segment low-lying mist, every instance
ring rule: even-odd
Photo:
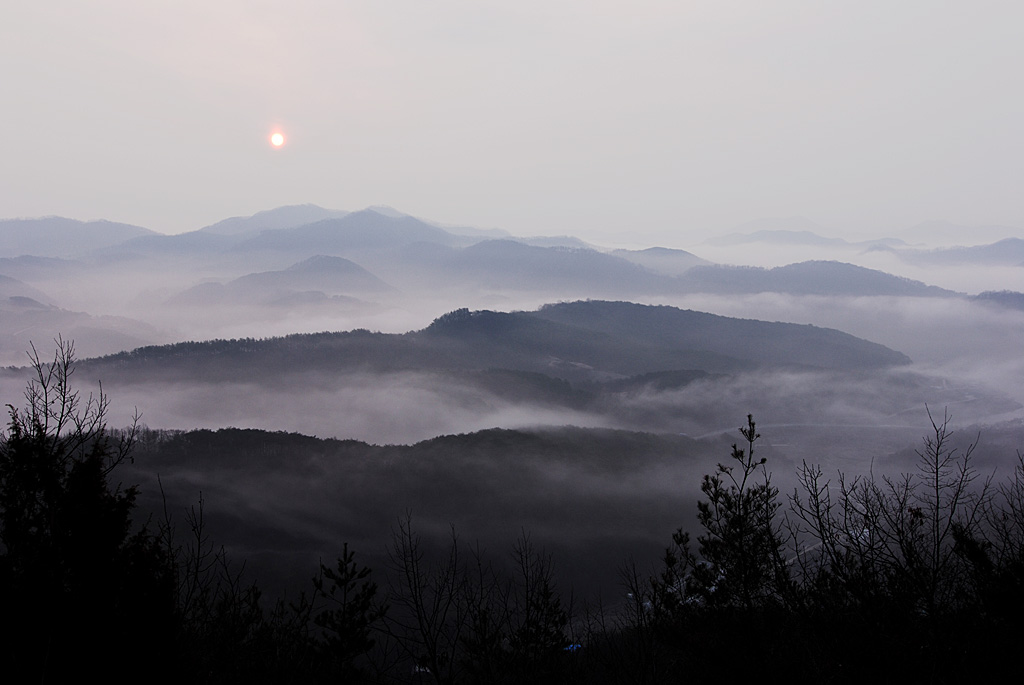
[[[837,329],[879,343],[908,355],[913,362],[912,370],[947,383],[977,387],[986,393],[1005,396],[1024,405],[1024,357],[1020,353],[1020,342],[1024,337],[1024,312],[959,298],[893,297],[831,297],[782,295],[775,292],[744,296],[695,295],[665,300],[659,297],[658,302],[730,316],[801,323]]]
[[[633,290],[616,299],[678,307],[726,316],[833,328],[906,354],[912,364],[847,371],[790,365],[711,373],[709,369],[659,368],[638,376],[565,371],[578,360],[562,357],[557,366],[507,370],[500,355],[481,367],[367,370],[355,364],[293,371],[235,361],[229,372],[183,374],[173,365],[150,374],[84,365],[74,379],[86,394],[102,380],[112,426],[125,425],[136,408],[153,431],[238,428],[260,430],[155,434],[142,443],[136,465],[122,477],[143,484],[142,504],[159,516],[162,490],[179,511],[204,494],[215,537],[271,577],[302,577],[349,541],[372,566],[385,564],[384,546],[398,518],[410,512],[419,531],[440,546],[454,525],[464,541],[480,540],[500,559],[524,530],[556,557],[556,563],[576,588],[614,587],[619,566],[630,558],[652,565],[677,526],[693,527],[701,476],[726,459],[748,412],[763,435],[758,445],[784,495],[792,491],[802,463],[820,464],[827,474],[889,474],[912,469],[932,418],[950,416],[960,450],[977,438],[976,463],[988,473],[1005,473],[1024,442],[1024,357],[1024,313],[960,297],[830,296],[771,293],[721,295]],[[268,299],[183,303],[179,296],[198,285],[290,268],[302,255],[267,253],[183,263],[180,255],[155,264],[128,254],[99,264],[24,266],[24,273],[54,304],[5,304],[0,365],[23,365],[29,340],[45,359],[57,334],[81,338],[80,356],[99,356],[142,345],[361,329],[390,333],[418,331],[452,310],[532,311],[547,303],[598,297],[583,285],[509,288],[509,278],[468,285],[436,278],[428,288],[394,264],[384,274],[393,290],[367,296],[326,291],[269,291]],[[890,251],[851,246],[808,247],[739,245],[693,248],[696,256],[722,263],[780,266],[808,259],[837,259],[970,294],[986,290],[1024,290],[1024,268],[960,264],[930,269]],[[26,378],[23,370],[0,370],[0,398],[18,407]],[[581,350],[600,336],[580,337]]]
[[[134,406],[142,409],[144,424],[159,429],[239,427],[299,433],[327,438],[356,439],[372,444],[410,444],[442,435],[470,433],[490,428],[527,428],[571,426],[699,436],[731,431],[738,419],[751,412],[765,429],[791,430],[799,426],[806,439],[789,445],[783,452],[789,471],[804,460],[849,469],[878,454],[866,455],[860,446],[829,443],[834,430],[856,428],[865,433],[879,431],[891,437],[877,446],[884,452],[900,449],[927,426],[926,406],[951,413],[956,427],[987,423],[1018,417],[1022,406],[1004,395],[991,393],[986,388],[901,368],[877,372],[765,371],[706,377],[679,387],[662,388],[653,383],[620,390],[600,384],[577,384],[578,392],[564,402],[498,393],[491,384],[475,383],[465,377],[411,372],[375,375],[351,374],[324,379],[309,376],[268,383],[260,382],[258,372],[245,381],[202,384],[157,382],[140,386],[118,382],[103,387],[111,395],[113,415],[129,416]]]
[[[327,379],[315,377],[291,378],[284,384],[264,384],[257,379],[205,385],[177,383],[108,386],[113,398],[112,408],[124,411],[134,406],[149,406],[144,415],[145,424],[154,428],[205,428],[236,427],[295,432],[313,436],[359,440],[374,444],[409,444],[445,434],[466,433],[494,427],[515,428],[544,425],[608,426],[608,419],[589,412],[528,402],[514,402],[480,389],[457,384],[442,376],[410,372],[378,375],[352,374]]]
[[[116,409],[126,414],[138,406],[149,426],[175,429],[235,426],[300,432],[325,437],[352,438],[378,444],[407,444],[443,434],[470,432],[486,428],[564,425],[596,426],[700,435],[735,423],[736,417],[751,412],[767,423],[890,425],[929,406],[948,407],[959,425],[1019,418],[1024,400],[1024,361],[1019,354],[1019,341],[1024,338],[1024,313],[958,298],[797,296],[763,293],[743,296],[699,295],[648,298],[640,300],[742,318],[791,322],[838,329],[908,354],[913,365],[859,375],[812,371],[763,372],[707,378],[678,388],[644,387],[615,391],[607,387],[575,385],[587,397],[569,402],[501,392],[501,383],[478,383],[469,377],[412,371],[380,374],[352,372],[283,376],[272,369],[249,369],[231,382],[202,382],[96,377],[89,382],[103,381]],[[313,317],[294,316],[261,324],[222,323],[222,327],[247,338],[286,331],[347,329],[350,320]],[[402,329],[408,320],[420,329],[447,306],[434,299],[421,311],[410,305],[376,314],[374,330]],[[508,292],[504,311],[535,309],[536,297],[520,298]],[[192,323],[198,339],[206,320],[198,314]],[[44,356],[50,340],[33,340]],[[23,347],[9,363],[25,363]]]

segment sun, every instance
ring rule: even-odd
[[[279,148],[283,146],[285,142],[285,136],[280,132],[275,132],[271,134],[269,139],[272,146],[276,148]]]

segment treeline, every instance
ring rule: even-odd
[[[1019,460],[1011,480],[1000,484],[979,477],[971,465],[973,445],[962,451],[952,447],[948,416],[934,420],[918,454],[917,470],[897,477],[828,478],[819,468],[806,464],[798,471],[799,488],[783,502],[763,458],[755,457],[756,427],[750,416],[741,431],[744,447],[733,446],[731,459],[703,478],[697,514],[701,529],[695,540],[679,529],[665,555],[660,573],[649,579],[634,571],[629,576],[635,602],[630,618],[616,637],[632,646],[636,670],[650,674],[649,683],[687,676],[744,680],[779,672],[797,681],[851,682],[879,678],[888,682],[958,682],[1000,673],[1013,662],[1024,598],[1024,460]]]
[[[118,467],[131,459],[135,431],[107,431],[105,395],[82,397],[72,388],[73,348],[66,344],[49,364],[37,359],[24,408],[9,407],[9,427],[0,440],[0,596],[6,635],[0,655],[14,682],[70,682],[92,674],[109,681],[198,682],[674,683],[690,679],[852,682],[871,677],[888,681],[951,682],[993,675],[1014,661],[1024,600],[1024,461],[1006,483],[980,479],[971,465],[972,449],[953,449],[948,417],[934,420],[918,455],[918,470],[897,478],[829,478],[813,465],[799,469],[799,488],[788,500],[775,487],[750,416],[730,457],[702,480],[696,536],[678,529],[657,569],[623,563],[621,599],[611,603],[579,599],[555,584],[552,560],[524,533],[511,551],[510,570],[452,534],[443,550],[423,544],[410,516],[396,523],[384,567],[370,570],[344,545],[335,562],[313,569],[305,592],[279,601],[268,600],[209,534],[202,500],[182,516],[135,522],[137,489],[117,484]]]
[[[242,568],[209,538],[202,499],[178,522],[172,514],[140,526],[132,520],[138,491],[112,480],[120,467],[131,459],[137,430],[110,431],[106,428],[107,398],[102,393],[85,397],[72,389],[73,347],[62,345],[51,364],[36,359],[25,408],[9,407],[9,424],[0,441],[0,602],[6,637],[0,644],[5,671],[19,682],[64,683],[90,676],[113,682],[272,683],[454,681],[471,672],[479,682],[501,682],[497,669],[523,677],[559,665],[569,615],[552,582],[550,561],[524,536],[516,548],[517,573],[512,579],[494,570],[478,552],[463,552],[455,535],[444,557],[432,561],[409,520],[399,524],[389,555],[392,564],[384,592],[345,545],[334,564],[320,565],[305,592],[289,600],[265,601],[257,585],[247,582]]]

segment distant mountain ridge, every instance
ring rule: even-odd
[[[710,265],[709,261],[683,250],[659,247],[652,247],[641,250],[632,250],[620,249],[614,250],[611,254],[625,259],[641,266],[655,273],[670,276],[679,276],[695,266]]]
[[[895,238],[884,238],[864,240],[852,242],[841,238],[832,238],[823,236],[811,230],[771,229],[761,229],[746,233],[736,232],[706,240],[705,244],[720,247],[724,246],[760,243],[777,246],[831,248],[851,248],[872,249],[878,247],[901,247],[907,244],[904,240]]]
[[[610,255],[588,248],[552,246],[548,247],[525,244],[519,241],[506,239],[482,241],[465,248],[455,255],[447,270],[480,282],[491,288],[538,290],[569,287],[586,288],[596,296],[606,296],[616,292],[626,293],[670,291],[674,288],[669,280],[615,255]]]
[[[870,296],[909,296],[946,297],[957,296],[955,292],[879,271],[842,262],[815,260],[767,269],[756,267],[742,267],[718,265],[696,265],[680,276],[679,280],[685,290],[723,294],[774,292],[802,295]]]
[[[1013,291],[1004,290],[1002,291],[985,291],[971,298],[972,300],[983,303],[1021,311],[1024,311],[1024,293]]]
[[[378,294],[394,292],[394,288],[354,262],[340,257],[318,255],[294,264],[282,270],[252,273],[225,283],[206,283],[194,286],[171,299],[173,304],[203,307],[230,304],[286,304],[300,294],[320,293],[325,296]]]
[[[107,221],[81,221],[59,217],[36,218],[0,220],[0,257],[18,257],[24,255],[31,255],[39,257],[76,257],[86,253],[114,246],[133,238],[158,234],[143,227]]]
[[[57,217],[0,219],[0,257],[25,255],[46,256],[79,256],[84,252],[102,249],[142,236],[170,238],[164,245],[188,244],[194,247],[202,245],[215,249],[229,243],[207,240],[215,236],[226,238],[253,238],[264,231],[286,231],[329,220],[342,219],[351,215],[363,215],[355,223],[364,223],[370,215],[401,221],[411,220],[442,233],[421,234],[420,239],[447,241],[444,235],[478,239],[482,237],[510,238],[526,244],[549,247],[554,246],[593,247],[575,236],[548,236],[514,237],[502,230],[447,226],[421,220],[388,206],[376,205],[355,212],[326,208],[307,203],[283,206],[261,211],[249,216],[230,217],[193,231],[167,236],[139,226],[103,220],[86,221]],[[704,244],[719,246],[762,242],[781,246],[856,247],[910,247],[903,239],[887,238],[852,242],[822,235],[823,227],[803,217],[759,219],[740,225],[737,230],[727,235],[709,238]],[[933,221],[907,229],[906,233],[924,239],[933,234],[945,240],[970,236],[989,237],[1016,233],[1018,229],[1002,226],[960,226],[947,222]],[[932,251],[954,258],[958,250],[985,253],[986,244],[969,248],[942,248]],[[616,251],[623,256],[646,251]],[[1006,248],[1006,240],[994,243]]]
[[[454,235],[440,228],[409,216],[387,216],[371,210],[348,213],[343,217],[325,219],[293,228],[266,231],[241,243],[237,248],[241,251],[266,250],[294,251],[299,245],[303,250],[326,254],[341,250],[393,247],[418,242],[433,242],[448,245],[458,242]]]
[[[248,233],[255,233],[265,230],[275,230],[293,228],[326,219],[345,217],[350,211],[326,209],[313,204],[284,206],[259,212],[251,216],[232,217],[199,229],[199,231],[224,235],[236,235]]]
[[[0,274],[0,300],[5,300],[11,298],[25,298],[44,303],[48,305],[52,304],[52,300],[42,291],[19,280],[5,275]]]
[[[803,230],[799,231],[780,229],[772,230],[759,230],[749,233],[732,233],[721,237],[709,239],[707,243],[712,245],[721,246],[736,244],[759,242],[766,242],[783,245],[825,245],[829,246],[842,245],[849,245],[848,241],[841,239],[824,237],[811,231]]]
[[[636,250],[601,250],[570,236],[493,238],[485,232],[440,226],[381,205],[350,213],[311,205],[293,205],[228,219],[187,234],[165,235],[127,225],[57,219],[7,221],[0,228],[0,245],[17,243],[36,255],[0,256],[0,273],[37,290],[13,294],[57,307],[94,315],[101,326],[103,313],[136,320],[161,331],[161,336],[139,335],[138,340],[205,339],[251,334],[273,335],[320,330],[366,327],[395,331],[420,326],[452,306],[504,310],[534,307],[543,302],[595,299],[677,303],[704,294],[723,296],[769,293],[816,297],[957,297],[958,293],[841,261],[802,261],[770,269],[716,265],[689,251],[659,247]],[[864,246],[819,237],[806,219],[748,224],[775,259],[808,254],[851,254]],[[890,251],[898,258],[929,264],[992,264],[1015,266],[1024,262],[1024,241],[1012,238],[991,245],[927,252],[878,242],[867,248]],[[62,332],[48,327],[61,319],[52,315],[34,331],[37,338],[48,339]],[[35,231],[47,226],[59,228],[58,234]]]
[[[1001,266],[1024,266],[1024,239],[1012,237],[985,245],[947,247],[930,250],[918,249],[892,250],[902,259],[915,264],[940,266],[962,264]]]

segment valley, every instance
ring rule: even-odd
[[[450,523],[468,538],[505,548],[523,529],[564,562],[565,583],[596,593],[613,585],[623,558],[654,560],[674,526],[692,523],[700,478],[722,459],[747,412],[758,420],[776,483],[788,493],[803,462],[853,475],[907,470],[932,410],[950,413],[963,440],[983,436],[975,459],[993,472],[1007,469],[1024,432],[1024,365],[1017,352],[1024,316],[1010,294],[995,297],[945,288],[866,266],[880,251],[906,260],[908,274],[930,259],[956,270],[994,251],[925,250],[888,241],[853,246],[798,232],[770,231],[728,238],[731,251],[760,244],[762,256],[786,246],[815,259],[775,266],[724,265],[680,249],[601,250],[571,238],[523,238],[441,228],[392,210],[344,212],[299,205],[228,220],[192,233],[169,237],[107,223],[81,224],[50,219],[4,224],[9,238],[0,257],[1,391],[15,405],[25,382],[25,350],[34,345],[44,359],[54,338],[73,339],[80,359],[74,377],[83,389],[103,384],[113,420],[140,411],[145,430],[129,480],[141,483],[145,508],[160,510],[159,491],[178,510],[203,497],[217,536],[275,586],[346,540],[377,561],[395,521],[410,511],[440,546]],[[61,236],[89,234],[92,250]]]

